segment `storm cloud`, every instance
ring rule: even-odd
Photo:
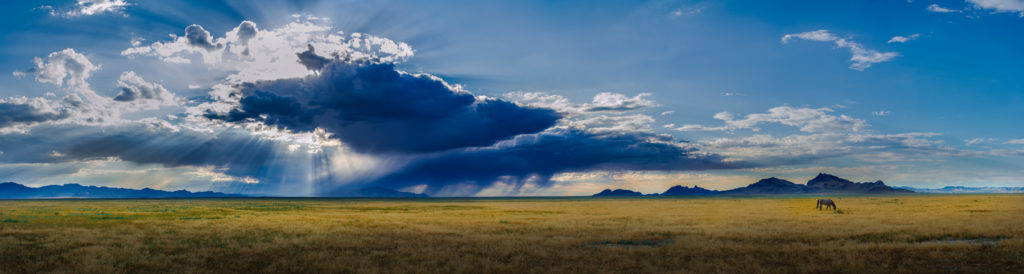
[[[421,185],[427,185],[426,193],[437,193],[448,186],[457,185],[479,190],[502,180],[517,185],[534,177],[536,183],[545,184],[552,175],[565,172],[608,171],[682,171],[738,168],[746,165],[739,163],[725,164],[718,156],[705,154],[669,136],[640,132],[620,132],[612,134],[598,134],[581,130],[560,130],[541,134],[522,135],[492,147],[451,151],[420,158],[396,172],[373,181],[372,185],[399,188]]]
[[[310,131],[316,128],[323,128],[357,151],[371,153],[419,153],[466,147],[487,146],[514,136],[539,132],[552,126],[560,117],[553,110],[520,106],[504,100],[478,97],[450,86],[438,78],[427,75],[416,75],[400,72],[391,63],[350,62],[335,60],[325,66],[319,75],[305,78],[261,82],[242,86],[239,90],[239,105],[226,113],[207,112],[206,117],[231,122],[257,121],[295,131]]]
[[[261,163],[268,162],[274,147],[281,145],[269,140],[264,140],[240,130],[227,130],[214,134],[185,130],[175,130],[138,124],[117,126],[45,125],[34,126],[29,132],[19,133],[0,134],[0,151],[4,151],[4,157],[0,158],[0,163],[10,162],[31,163],[48,163],[116,157],[122,160],[142,164],[159,164],[170,167],[211,165],[221,167],[234,167],[236,175],[244,175],[260,168]]]
[[[0,129],[19,124],[30,124],[62,119],[66,118],[70,115],[67,111],[55,112],[49,112],[43,111],[29,104],[24,104],[5,102],[0,102]]]
[[[217,50],[223,48],[223,44],[218,43],[214,43],[213,39],[208,31],[199,25],[194,24],[187,27],[185,31],[185,36],[189,44],[196,47],[200,47],[208,51]]]
[[[309,70],[313,71],[318,72],[331,61],[330,59],[317,55],[313,46],[311,45],[307,45],[307,50],[297,54],[299,60],[297,61]]]

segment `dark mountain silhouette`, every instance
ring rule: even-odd
[[[852,182],[848,180],[834,176],[829,174],[819,173],[819,175],[809,181],[806,186],[809,193],[847,193],[870,194],[897,193],[913,193],[913,191],[886,186],[882,181],[859,183]]]
[[[141,189],[115,188],[108,187],[86,186],[78,184],[51,185],[34,188],[11,182],[0,183],[0,199],[26,199],[49,198],[196,198],[219,197],[244,197],[243,195],[235,194],[228,194],[217,192],[190,192],[185,190],[171,191],[166,191],[147,188]]]
[[[621,189],[612,190],[606,189],[601,192],[591,196],[598,197],[616,197],[637,196],[643,196],[642,193],[629,190]]]
[[[330,195],[332,197],[339,197],[354,198],[358,197],[367,198],[426,198],[430,196],[424,194],[420,194],[398,191],[382,187],[369,187],[365,188],[346,190],[335,192]]]
[[[738,188],[720,192],[723,194],[801,194],[807,192],[806,186],[796,184],[786,180],[773,177],[764,179],[745,187]]]
[[[821,173],[805,184],[797,184],[786,180],[773,177],[761,180],[747,186],[723,191],[708,190],[695,185],[693,188],[678,186],[671,187],[662,194],[650,194],[648,195],[667,196],[704,195],[762,195],[785,194],[885,194],[914,193],[912,189],[896,188],[885,185],[882,181],[859,183],[854,182],[829,174]],[[613,191],[608,189],[592,196],[640,196],[644,194],[634,191],[619,189]]]
[[[670,188],[661,194],[661,196],[672,196],[695,195],[710,195],[717,194],[719,191],[708,190],[695,185],[693,188],[686,187],[679,185],[677,185]]]

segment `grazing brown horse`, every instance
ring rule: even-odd
[[[826,211],[830,206],[833,210],[837,210],[836,204],[830,199],[819,199],[817,202],[817,209],[821,210],[824,204]]]

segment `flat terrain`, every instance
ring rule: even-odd
[[[297,272],[457,272],[461,273],[522,272],[824,272],[1024,272],[1024,195],[908,195],[884,196],[834,197],[841,212],[815,210],[815,197],[761,198],[519,199],[421,199],[417,200],[295,199],[93,200],[62,200],[0,201],[0,272]]]

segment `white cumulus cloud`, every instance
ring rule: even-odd
[[[200,25],[192,25],[186,28],[184,36],[172,35],[171,41],[159,41],[146,45],[133,46],[120,52],[125,56],[155,56],[165,63],[191,63],[194,57],[201,57],[203,63],[212,67],[236,71],[229,79],[233,83],[301,77],[308,75],[311,71],[297,61],[296,54],[307,50],[311,47],[316,49],[317,54],[336,58],[360,60],[373,60],[381,62],[401,62],[414,55],[413,49],[406,43],[361,33],[352,33],[347,35],[340,31],[333,31],[323,18],[297,16],[294,21],[279,27],[261,29],[252,21],[243,21],[236,27],[220,36],[212,34]]]
[[[641,93],[631,97],[620,93],[604,92],[596,94],[590,103],[578,104],[571,103],[568,98],[558,95],[554,95],[542,92],[508,92],[503,96],[514,102],[527,106],[553,109],[559,112],[569,114],[577,114],[607,112],[627,112],[655,106],[658,105],[652,100],[646,98],[652,95],[649,93]],[[662,115],[672,114],[670,112]]]
[[[799,39],[820,42],[832,42],[836,47],[848,49],[853,56],[849,59],[852,63],[849,68],[856,70],[863,70],[868,68],[875,64],[889,61],[898,56],[899,52],[881,52],[874,50],[867,49],[861,44],[849,39],[839,37],[831,33],[827,30],[822,29],[814,31],[792,34],[786,34],[781,39],[782,43],[787,43],[794,39]]]
[[[971,3],[976,7],[981,9],[990,10],[994,12],[998,12],[1017,13],[1020,17],[1024,18],[1024,0],[966,0]]]
[[[918,34],[911,34],[913,35],[903,36],[895,36],[891,38],[888,42],[889,43],[903,43],[916,39],[921,35]]]
[[[174,94],[159,84],[148,82],[138,75],[133,71],[123,72],[117,84],[120,91],[112,100],[129,104],[134,107],[142,110],[157,109],[162,106],[173,106],[177,104]]]
[[[741,119],[736,119],[734,114],[727,112],[715,113],[714,118],[726,122],[722,126],[686,125],[674,128],[681,131],[722,131],[742,129],[751,129],[758,132],[757,125],[765,123],[775,123],[799,128],[802,132],[856,132],[865,130],[868,126],[866,121],[845,115],[837,115],[829,114],[835,111],[829,108],[797,108],[784,106],[769,109],[767,113],[761,113],[749,114]]]
[[[124,0],[78,0],[71,8],[65,11],[58,11],[49,6],[43,6],[46,8],[51,10],[50,14],[54,16],[73,17],[97,15],[107,13],[122,13],[126,7],[132,5],[132,4]]]
[[[22,71],[16,71],[12,74],[19,77],[28,76],[34,76],[35,80],[42,83],[47,83],[55,85],[59,87],[67,87],[73,89],[88,89],[89,86],[86,80],[91,76],[92,72],[100,69],[100,65],[94,65],[88,58],[71,48],[68,48],[63,50],[51,53],[44,59],[38,57],[34,58],[35,67]]]
[[[931,4],[925,9],[932,12],[943,13],[951,13],[960,12],[960,10],[951,9],[939,6],[938,4]]]

